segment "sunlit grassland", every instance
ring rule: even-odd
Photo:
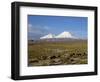
[[[28,44],[28,65],[31,66],[40,66],[55,65],[74,64],[85,64],[89,63],[87,61],[87,41],[85,40],[81,40],[83,41],[76,41],[60,42],[38,42],[30,44]]]

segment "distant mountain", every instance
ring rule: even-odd
[[[68,32],[65,31],[61,33],[56,36],[52,34],[49,34],[39,38],[42,39],[68,39],[66,38],[70,39],[69,38],[73,39],[77,39],[73,36],[72,35],[70,32]]]
[[[36,40],[30,40],[29,43],[37,43],[40,42],[38,43],[43,42],[70,42],[74,41],[72,42],[79,41],[86,41],[88,39],[85,39],[77,38],[70,33],[70,32],[65,31],[61,33],[55,36],[56,35],[51,34],[51,33],[44,36],[40,37],[40,39]]]
[[[49,35],[46,35],[42,37],[39,38],[41,39],[47,39],[54,38],[56,37],[52,34],[47,34]]]
[[[60,34],[55,37],[57,38],[76,38],[73,36],[72,35],[70,32],[63,31],[65,32],[63,32]]]

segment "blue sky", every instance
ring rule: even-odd
[[[88,18],[86,17],[78,17],[62,16],[46,16],[40,15],[42,16],[36,15],[29,15],[28,18],[28,38],[31,39],[39,39],[40,37],[45,35],[51,33],[56,35],[62,33],[64,31],[72,32],[70,33],[76,37],[81,38],[87,38],[87,30]]]

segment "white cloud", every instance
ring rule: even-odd
[[[42,26],[36,25],[28,24],[28,37],[33,38],[38,38],[48,33],[48,27],[46,26]]]
[[[32,27],[32,24],[28,24],[28,27]]]
[[[44,26],[45,29],[49,30],[50,28],[48,26]]]

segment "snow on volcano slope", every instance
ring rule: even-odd
[[[50,34],[46,35],[42,37],[39,38],[41,39],[46,39],[55,38],[53,34]]]
[[[65,32],[63,32],[60,34],[55,37],[57,38],[76,38],[73,36],[72,35],[70,32],[63,31]]]
[[[47,39],[56,38],[60,39],[58,38],[67,38],[65,39],[70,38],[75,39],[74,35],[73,37],[72,34],[69,32],[65,31],[59,34],[60,35],[54,36],[53,34],[49,34],[39,38],[42,39]]]

